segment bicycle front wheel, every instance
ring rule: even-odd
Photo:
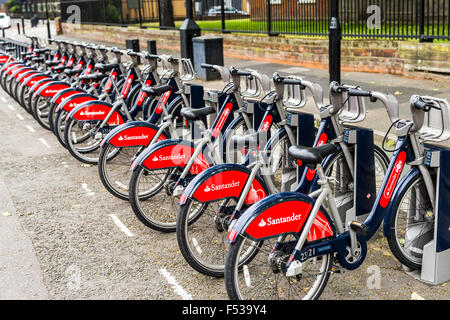
[[[394,205],[394,212],[390,218],[391,232],[387,238],[390,249],[394,255],[403,265],[416,270],[421,269],[422,264],[423,246],[432,240],[434,235],[434,215],[431,201],[424,183],[422,176],[419,176],[410,182],[400,195],[401,200]]]
[[[290,277],[286,276],[286,271],[283,266],[289,258],[291,250],[285,252],[273,251],[274,245],[277,239],[266,240],[262,243],[255,242],[241,235],[230,247],[227,256],[225,268],[225,280],[227,292],[231,300],[314,300],[319,298],[328,281],[332,264],[332,255],[328,254],[303,261],[301,273]],[[250,260],[243,264],[242,261],[246,259]],[[247,259],[248,255],[252,255],[252,259]]]

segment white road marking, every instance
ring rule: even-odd
[[[248,287],[252,286],[251,285],[251,281],[249,272],[248,267],[247,265],[244,265],[243,268],[244,279],[247,286]]]
[[[24,117],[22,115],[18,114],[17,113],[17,118],[22,121],[24,120]]]
[[[188,293],[181,287],[173,276],[164,268],[158,270],[161,275],[165,277],[165,278],[168,282],[173,288],[175,292],[176,293],[180,296],[181,296],[183,300],[192,300],[192,296]]]
[[[132,232],[122,223],[116,215],[112,214],[108,215],[112,218],[114,223],[119,227],[121,231],[127,235],[128,237],[132,237],[134,236]]]
[[[43,144],[49,148],[51,147],[46,141],[44,138],[40,138],[39,141]]]
[[[15,109],[12,105],[8,104],[7,106],[10,110],[14,111]]]
[[[30,125],[26,125],[26,127],[29,131],[33,133],[37,131],[32,127]]]
[[[83,183],[82,186],[82,188],[86,190],[87,194],[91,196],[95,195],[95,192],[91,192],[93,191],[88,188],[86,183]]]
[[[7,101],[7,99],[3,97],[1,97],[1,100],[6,103]]]
[[[201,256],[202,252],[201,247],[199,245],[197,240],[195,239],[197,238],[192,238],[192,241],[195,248]]]
[[[125,185],[119,181],[115,181],[115,182],[120,188],[124,190],[128,190],[128,186]]]

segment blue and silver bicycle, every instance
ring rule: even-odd
[[[285,192],[269,196],[250,207],[240,218],[228,234],[228,240],[231,244],[226,258],[225,277],[227,293],[231,299],[318,299],[324,290],[331,273],[345,269],[354,270],[364,262],[367,252],[367,242],[375,235],[384,218],[384,232],[394,256],[403,264],[416,269],[421,268],[424,247],[433,240],[436,210],[436,187],[439,182],[436,166],[428,155],[437,147],[425,144],[423,140],[440,141],[450,138],[449,132],[438,128],[448,127],[449,105],[445,100],[428,97],[413,96],[410,101],[413,121],[398,119],[398,103],[394,96],[380,93],[349,89],[349,96],[368,97],[373,101],[378,100],[383,103],[398,137],[393,156],[380,190],[369,209],[365,213],[350,209],[343,214],[336,204],[333,186],[336,181],[325,174],[322,161],[338,151],[332,143],[313,148],[298,146],[289,148],[290,155],[309,167],[317,170],[319,188],[308,195],[296,192]],[[350,129],[345,132],[345,139],[356,142],[356,151],[368,147],[357,142],[360,136],[367,134],[367,129]],[[333,82],[332,89],[337,92],[347,89]],[[368,180],[367,172],[356,170],[355,174]],[[400,177],[406,165],[410,167],[405,175]],[[367,216],[363,223],[360,219]]]

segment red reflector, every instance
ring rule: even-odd
[[[187,196],[186,194],[182,194],[179,200],[178,204],[181,205],[185,204],[186,200],[187,200]]]
[[[134,161],[130,169],[132,172],[137,166],[139,164],[135,161]]]
[[[234,242],[238,234],[239,233],[235,230],[231,230],[228,235],[227,238],[228,241],[230,242]]]
[[[302,166],[302,160],[298,159],[300,160],[297,160],[297,164],[298,166]]]

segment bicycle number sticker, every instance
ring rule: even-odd
[[[394,165],[391,173],[385,188],[382,195],[380,202],[380,206],[384,208],[388,206],[398,180],[399,179],[406,160],[406,153],[407,152],[404,151],[400,152]]]

